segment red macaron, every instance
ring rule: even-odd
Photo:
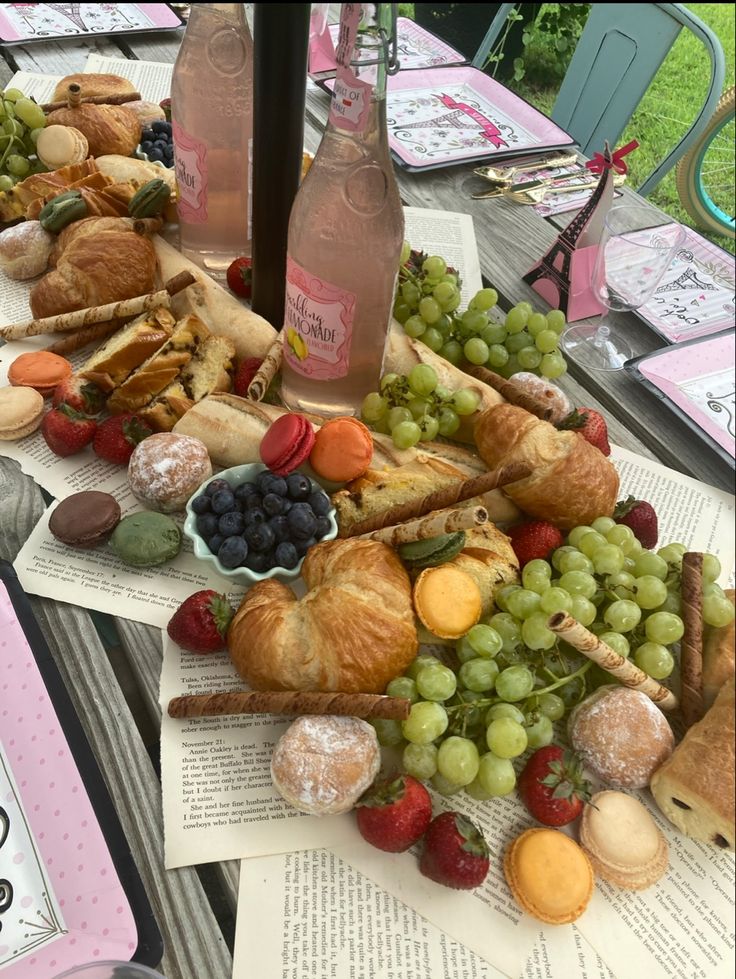
[[[295,470],[308,459],[315,441],[315,433],[312,425],[302,414],[288,413],[274,421],[260,443],[260,454],[262,462],[276,475],[283,476]]]

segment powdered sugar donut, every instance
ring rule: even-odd
[[[46,231],[37,220],[23,222],[7,229],[0,234],[0,267],[10,279],[23,280],[32,278],[46,271],[51,250],[55,240],[55,236]]]
[[[166,512],[183,510],[187,502],[203,482],[213,474],[206,446],[198,438],[170,433],[160,433],[149,436],[137,445],[129,461],[128,476],[130,487],[134,495],[150,509]]]
[[[518,372],[511,377],[514,382],[523,386],[529,394],[538,398],[552,413],[547,420],[555,426],[572,412],[573,406],[566,394],[558,387],[547,379],[536,375],[530,372]]]
[[[373,781],[380,767],[380,751],[375,729],[365,721],[353,717],[323,716],[303,716],[296,719],[282,736],[275,748],[271,765],[271,773],[274,786],[287,802],[301,811],[318,815],[339,814],[347,812],[353,808],[358,799]]]

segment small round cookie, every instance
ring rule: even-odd
[[[662,711],[642,692],[618,685],[607,685],[601,687],[574,709],[570,716],[568,729],[571,746],[580,756],[586,768],[605,783],[615,788],[642,788],[648,785],[652,775],[670,756],[674,747],[674,735]]]
[[[128,475],[130,487],[134,495],[147,506],[164,513],[183,510],[187,502],[203,482],[212,475],[212,467],[206,447],[198,438],[172,433],[159,433],[147,437],[135,447],[129,462]]]
[[[415,582],[413,596],[415,610],[420,620],[433,635],[447,639],[456,639],[466,634],[470,628],[479,621],[482,609],[482,598],[479,587],[470,575],[452,565],[444,564],[423,570]]]
[[[345,483],[358,478],[366,473],[370,465],[373,454],[373,440],[369,429],[356,418],[349,416],[340,416],[327,421],[317,431],[309,459],[312,468],[318,477],[330,482]]]
[[[21,354],[13,360],[8,371],[8,379],[11,385],[33,388],[45,397],[50,396],[61,382],[72,375],[72,365],[66,358],[47,351],[40,350]]]
[[[534,828],[524,832],[507,847],[504,858],[504,871],[507,882],[517,903],[527,912],[542,921],[552,924],[563,924],[575,921],[583,914],[593,893],[594,881],[593,869],[587,856],[573,840],[557,829]]]
[[[372,783],[380,767],[380,751],[375,729],[365,721],[353,717],[321,716],[303,716],[296,719],[278,741],[272,757],[271,772],[274,787],[288,803],[303,812],[318,815],[334,815],[350,811],[363,793]]]
[[[66,498],[59,503],[52,513],[49,522],[49,530],[55,538],[68,545],[79,548],[93,548],[108,538],[121,519],[121,510],[115,498],[107,493],[95,491],[83,491]]]
[[[109,542],[111,548],[124,563],[136,567],[153,567],[164,563],[176,557],[181,547],[181,533],[176,523],[169,517],[164,514],[146,511],[125,516],[116,527]]]
[[[0,388],[0,440],[9,441],[20,439],[35,432],[40,426],[44,412],[44,397],[32,388],[12,387]]]
[[[597,875],[620,887],[631,890],[645,889],[658,881],[666,872],[668,865],[668,844],[645,806],[635,798],[620,792],[608,790],[597,793],[583,811],[580,829],[580,843],[587,854]]]

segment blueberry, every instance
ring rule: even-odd
[[[164,156],[166,160],[171,160],[174,155],[174,149],[173,144],[169,143],[164,149]]]
[[[243,515],[239,510],[233,510],[225,513],[220,517],[218,527],[220,533],[226,537],[242,534],[245,528],[245,523]]]
[[[170,122],[163,120],[158,121],[154,121],[151,126],[151,130],[155,133],[165,134],[170,135],[172,131],[172,127]]]
[[[229,487],[226,489],[220,490],[211,496],[211,505],[212,511],[216,514],[221,515],[229,511],[235,510],[236,505],[234,495]]]
[[[264,552],[273,548],[275,541],[275,535],[273,529],[266,523],[248,526],[244,532],[244,536],[250,547],[255,551]]]
[[[237,500],[244,500],[253,495],[257,495],[259,492],[255,484],[251,482],[245,482],[235,487],[234,494]]]
[[[331,524],[328,518],[321,515],[316,518],[316,525],[315,536],[318,540],[323,538],[331,531]]]
[[[197,531],[205,540],[209,540],[218,530],[218,517],[212,513],[205,513],[197,517],[196,523]]]
[[[263,499],[263,508],[266,513],[271,516],[279,515],[283,513],[283,508],[284,498],[272,493],[267,493]]]
[[[152,142],[155,138],[155,134],[152,127],[147,127],[142,132],[142,139],[146,141],[150,141]]]
[[[239,536],[230,536],[225,539],[218,551],[218,558],[223,566],[227,568],[236,568],[244,561],[248,553],[248,548],[244,539]]]
[[[203,514],[210,511],[210,499],[205,495],[203,494],[196,497],[192,500],[191,507],[192,511],[197,514]]]
[[[303,557],[311,547],[317,543],[315,537],[311,537],[306,540],[295,540],[294,545],[298,555]]]
[[[264,553],[249,551],[243,563],[245,567],[256,573],[261,573],[269,569],[269,562],[268,556]]]
[[[247,509],[243,514],[245,527],[253,526],[265,523],[267,519],[265,512],[260,508]]]
[[[292,473],[286,479],[287,488],[289,497],[294,501],[306,501],[312,491],[311,483],[307,477],[300,473]]]
[[[326,516],[329,512],[331,508],[331,503],[327,494],[321,490],[317,490],[309,495],[308,502],[316,516]]]
[[[287,514],[291,509],[294,505],[292,501],[285,497],[284,496],[282,506],[282,513]]]
[[[278,544],[275,553],[275,559],[278,566],[287,569],[291,569],[295,567],[300,559],[296,548],[293,543],[287,542],[282,542]]]
[[[290,540],[290,532],[287,521],[285,516],[281,515],[272,518],[267,522],[273,531],[276,544]]]
[[[225,539],[225,535],[221,533],[217,532],[209,538],[208,544],[210,551],[215,554],[219,551],[220,546],[221,546]]]
[[[154,161],[163,162],[164,156],[162,149],[156,146],[154,146],[147,154],[150,161]]]
[[[218,478],[211,481],[207,486],[204,491],[207,496],[211,497],[217,492],[224,490],[230,490],[231,488],[229,484],[226,480]]]
[[[261,508],[262,504],[262,495],[257,489],[256,492],[245,497],[243,501],[243,505],[245,509]]]
[[[152,149],[154,144],[149,140],[143,140],[140,145],[141,151],[144,153],[148,153]]]
[[[317,525],[317,519],[307,503],[295,503],[288,513],[287,518],[288,525],[294,538],[302,539],[303,540],[312,537],[315,533]]]
[[[281,497],[286,497],[288,490],[286,480],[282,477],[274,475],[270,484],[269,485],[269,492]]]
[[[258,474],[256,478],[256,484],[260,492],[265,495],[266,493],[270,492],[270,485],[273,480],[277,478],[270,470],[265,469]]]
[[[173,168],[175,164],[173,157],[171,159],[167,158],[164,162],[165,167],[169,168]]]

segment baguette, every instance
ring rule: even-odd
[[[172,334],[175,323],[175,319],[167,309],[161,307],[138,317],[100,346],[84,364],[78,373],[82,377],[93,382],[105,392],[109,392],[119,385],[138,367],[154,353],[160,349]]]

